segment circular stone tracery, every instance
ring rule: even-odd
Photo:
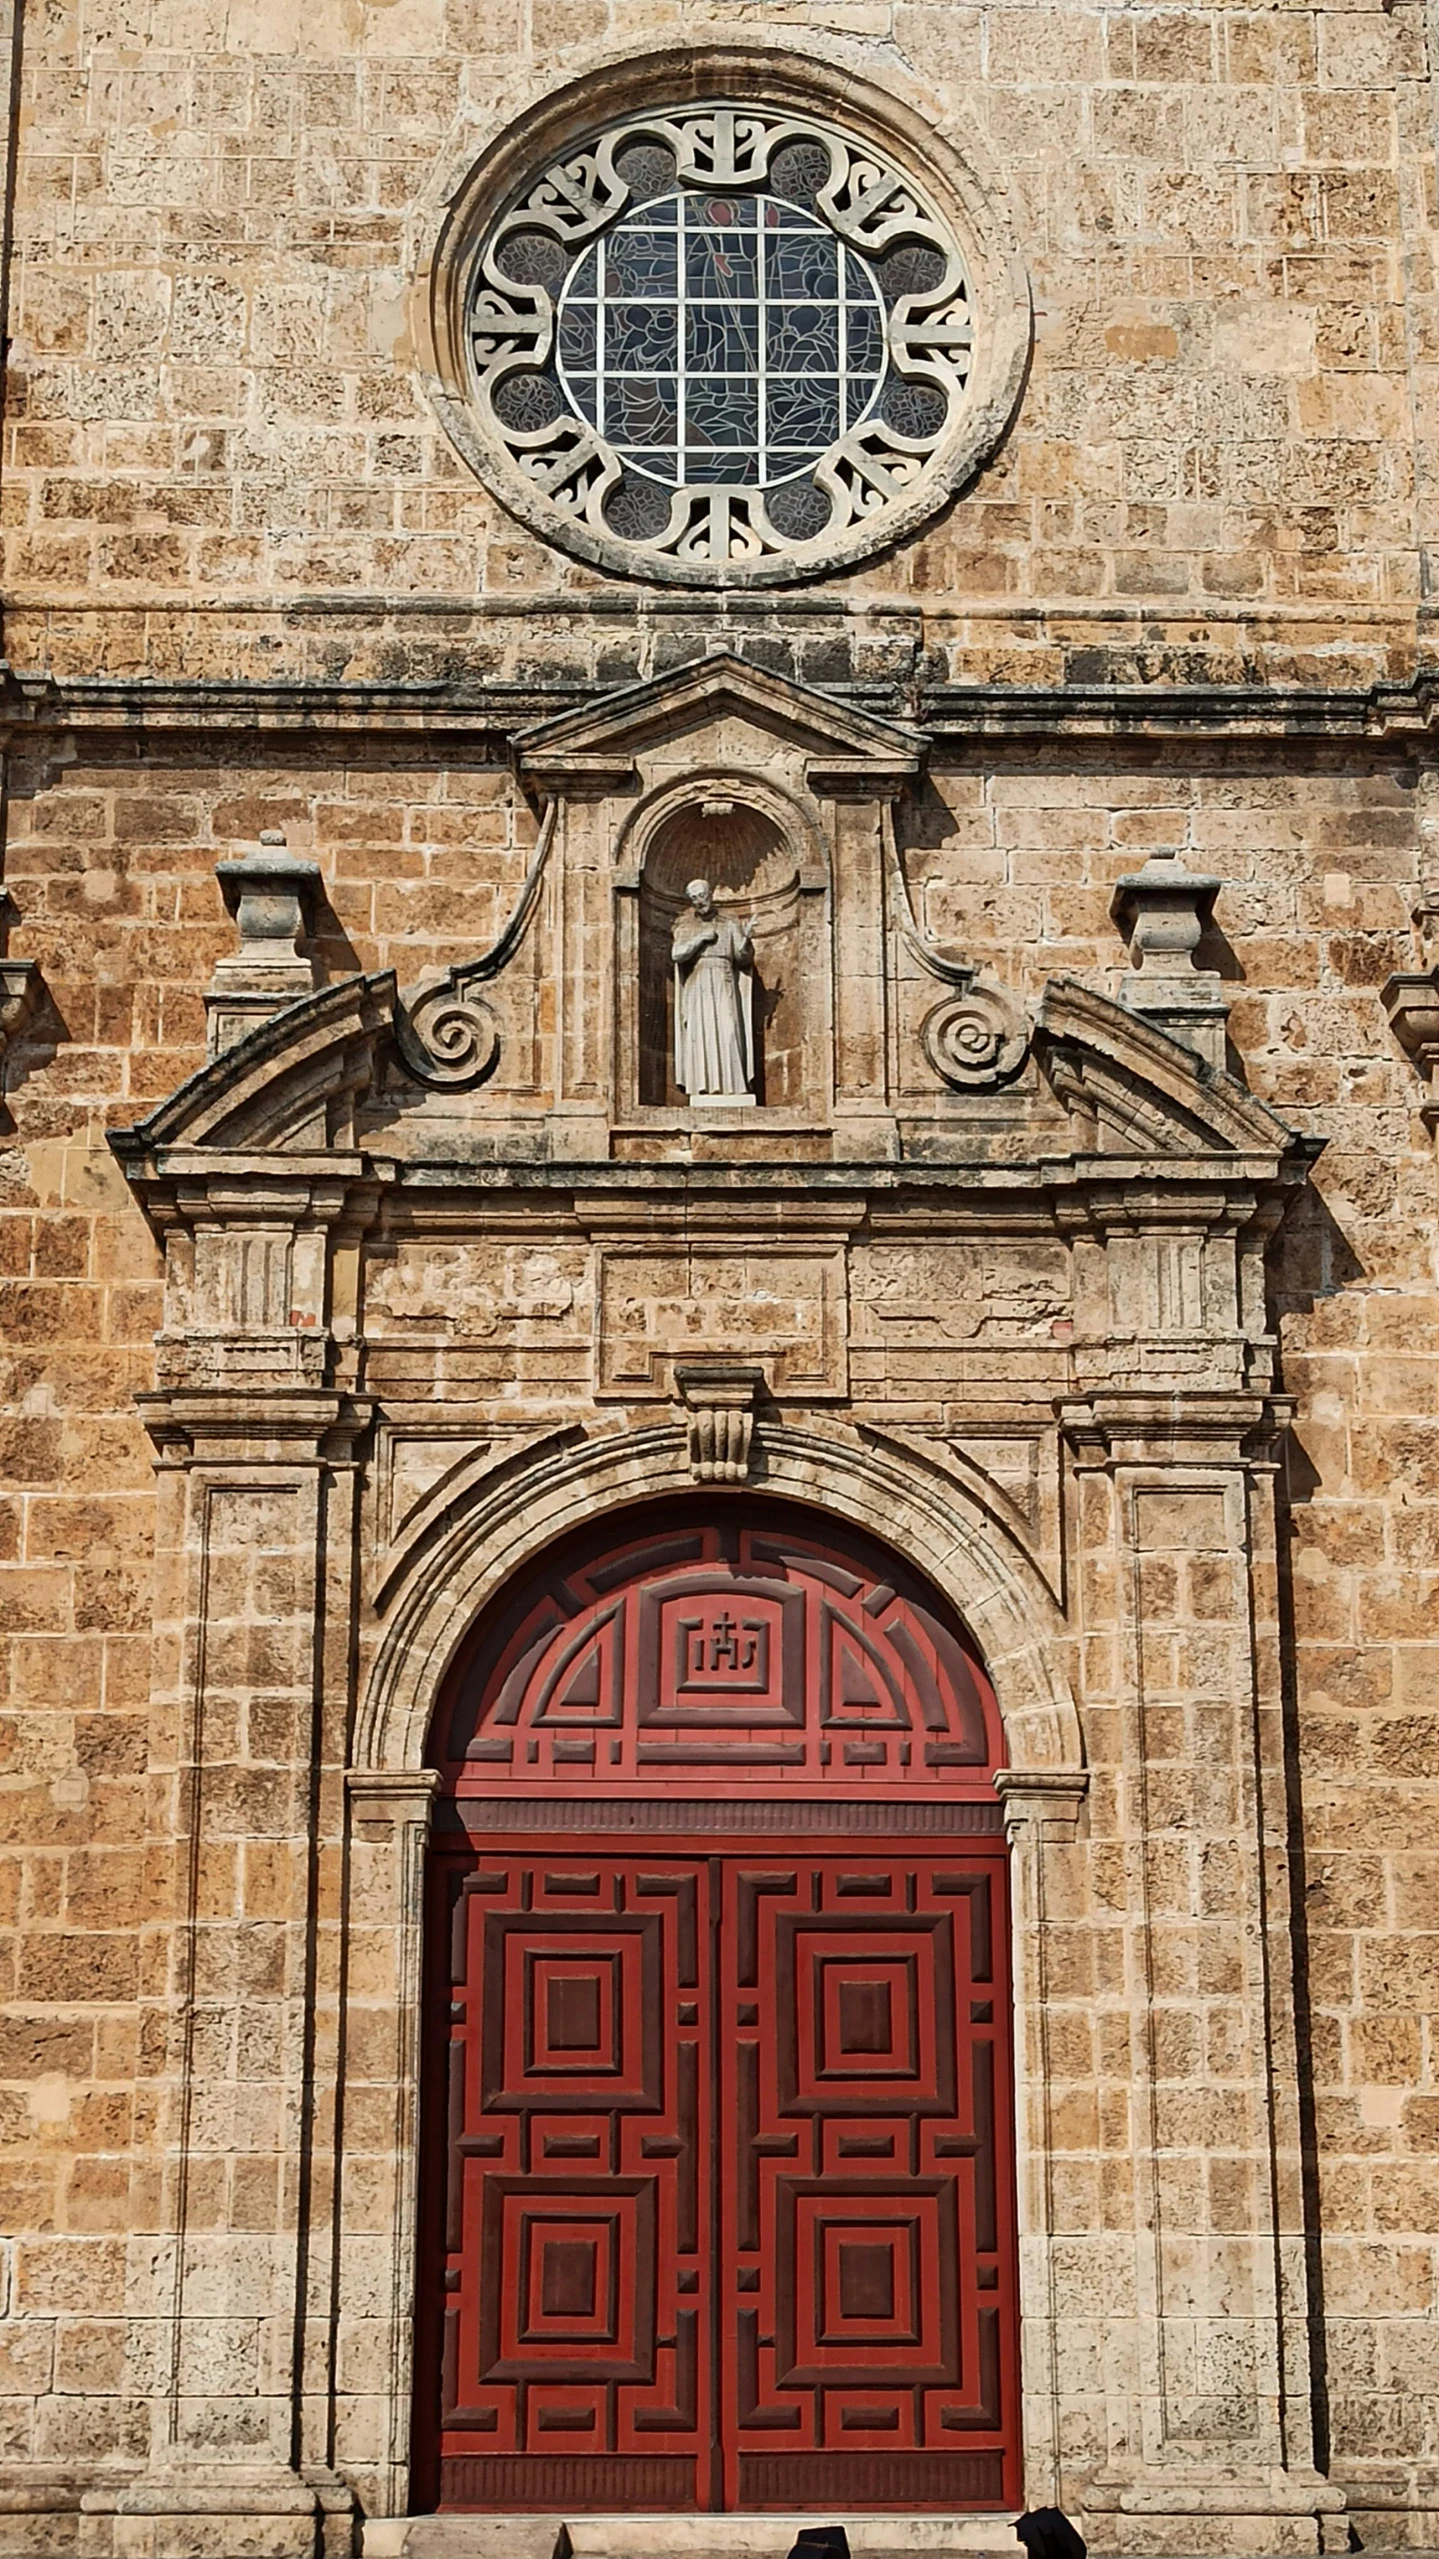
[[[978,455],[970,392],[977,327],[969,265],[954,221],[895,159],[826,121],[720,101],[625,118],[568,151],[516,191],[483,230],[466,281],[463,326],[480,435],[459,438],[502,497],[539,532],[604,565],[691,584],[767,581],[861,557],[929,513]]]

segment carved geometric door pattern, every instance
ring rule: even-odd
[[[1015,2305],[1007,2091],[1003,1859],[831,1854],[726,1860],[723,1876],[720,2111],[728,2208],[722,2215],[723,2436],[727,2502],[745,2507],[997,2506],[1011,2493],[1004,2453],[1014,2438]]]
[[[711,2437],[713,1987],[708,1863],[646,1857],[527,1853],[456,1864],[449,1877],[449,2127],[443,2267],[439,2502],[461,2508],[692,2506]]]
[[[421,2281],[421,2465],[441,2506],[491,2510],[985,2508],[1018,2501],[1017,2329],[1009,2092],[1005,1859],[996,1841],[809,1847],[753,1841],[687,1854],[569,1838],[451,1848],[437,1859],[437,1956],[449,1989],[446,2159]]]
[[[972,1792],[995,1807],[988,1776],[1002,1746],[992,1688],[964,1631],[902,1560],[852,1531],[844,1540],[778,1505],[747,1502],[689,1512],[677,1503],[665,1521],[619,1535],[611,1522],[556,1556],[484,1626],[442,1723],[440,1749],[450,1792],[481,1798],[599,1790],[614,1798],[682,1785],[693,1792],[846,1793],[879,1799]]]

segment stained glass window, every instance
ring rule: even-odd
[[[720,195],[674,189],[639,206],[578,258],[560,295],[555,356],[561,386],[578,415],[601,434],[627,467],[668,488],[711,482],[773,488],[806,472],[874,407],[886,365],[883,304],[867,262],[801,206],[769,194]]]
[[[463,447],[521,520],[591,560],[689,583],[766,580],[866,551],[925,511],[959,470],[976,324],[959,233],[925,184],[875,142],[861,142],[821,118],[718,99],[652,108],[600,127],[530,174],[489,219],[468,272],[464,319],[479,440]],[[1017,385],[1022,349],[1012,329],[1008,360]]]

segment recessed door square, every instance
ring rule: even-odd
[[[917,1977],[920,1969],[911,1954],[881,1961],[819,1956],[816,1986],[817,2076],[828,2083],[834,2076],[914,2080],[920,2068],[919,1997],[930,1986]]]
[[[903,2108],[929,2114],[952,2113],[955,2093],[952,1932],[949,1913],[907,1916],[877,1913],[862,1924],[847,1917],[777,1915],[774,1922],[777,2053],[781,2111],[803,2113]]]
[[[486,2379],[649,2379],[653,2362],[654,2189],[650,2180],[490,2178],[486,2187],[483,2243],[481,2375]]]
[[[577,1913],[491,1913],[485,1919],[485,1989],[482,2055],[483,2103],[487,2110],[656,2110],[661,2103],[663,1990],[662,1922],[658,1917],[617,1915],[587,1921]]]
[[[957,2345],[954,2193],[947,2179],[879,2180],[849,2184],[783,2178],[776,2180],[776,2249],[780,2263],[793,2265],[793,2282],[777,2292],[776,2385],[782,2389],[843,2378],[852,2386],[894,2387],[897,2382],[941,2383],[955,2372]]]
[[[827,2221],[821,2235],[821,2301],[816,2327],[822,2342],[914,2342],[914,2304],[919,2287],[915,2250],[918,2228],[913,2218],[886,2226],[871,2220],[849,2224],[842,2219]]]
[[[529,1958],[530,1978],[525,1986],[525,2015],[528,2032],[527,2075],[581,2072],[614,2074],[622,2068],[623,1957],[618,1954],[534,1954]]]

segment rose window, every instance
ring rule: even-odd
[[[853,559],[908,530],[948,494],[996,432],[996,351],[1018,386],[1012,311],[986,333],[973,282],[977,260],[944,196],[869,140],[805,116],[719,102],[631,116],[560,152],[485,219],[464,275],[461,327],[476,436],[465,419],[451,430],[508,505],[540,534],[612,569],[699,584],[766,582]],[[975,401],[976,365],[988,379],[988,405]]]
[[[664,488],[718,483],[770,489],[811,473],[827,452],[874,408],[886,371],[884,303],[870,265],[800,206],[768,194],[738,197],[672,190],[635,211],[583,254],[568,278],[558,309],[556,360],[559,380],[576,413],[608,440],[624,468]]]

